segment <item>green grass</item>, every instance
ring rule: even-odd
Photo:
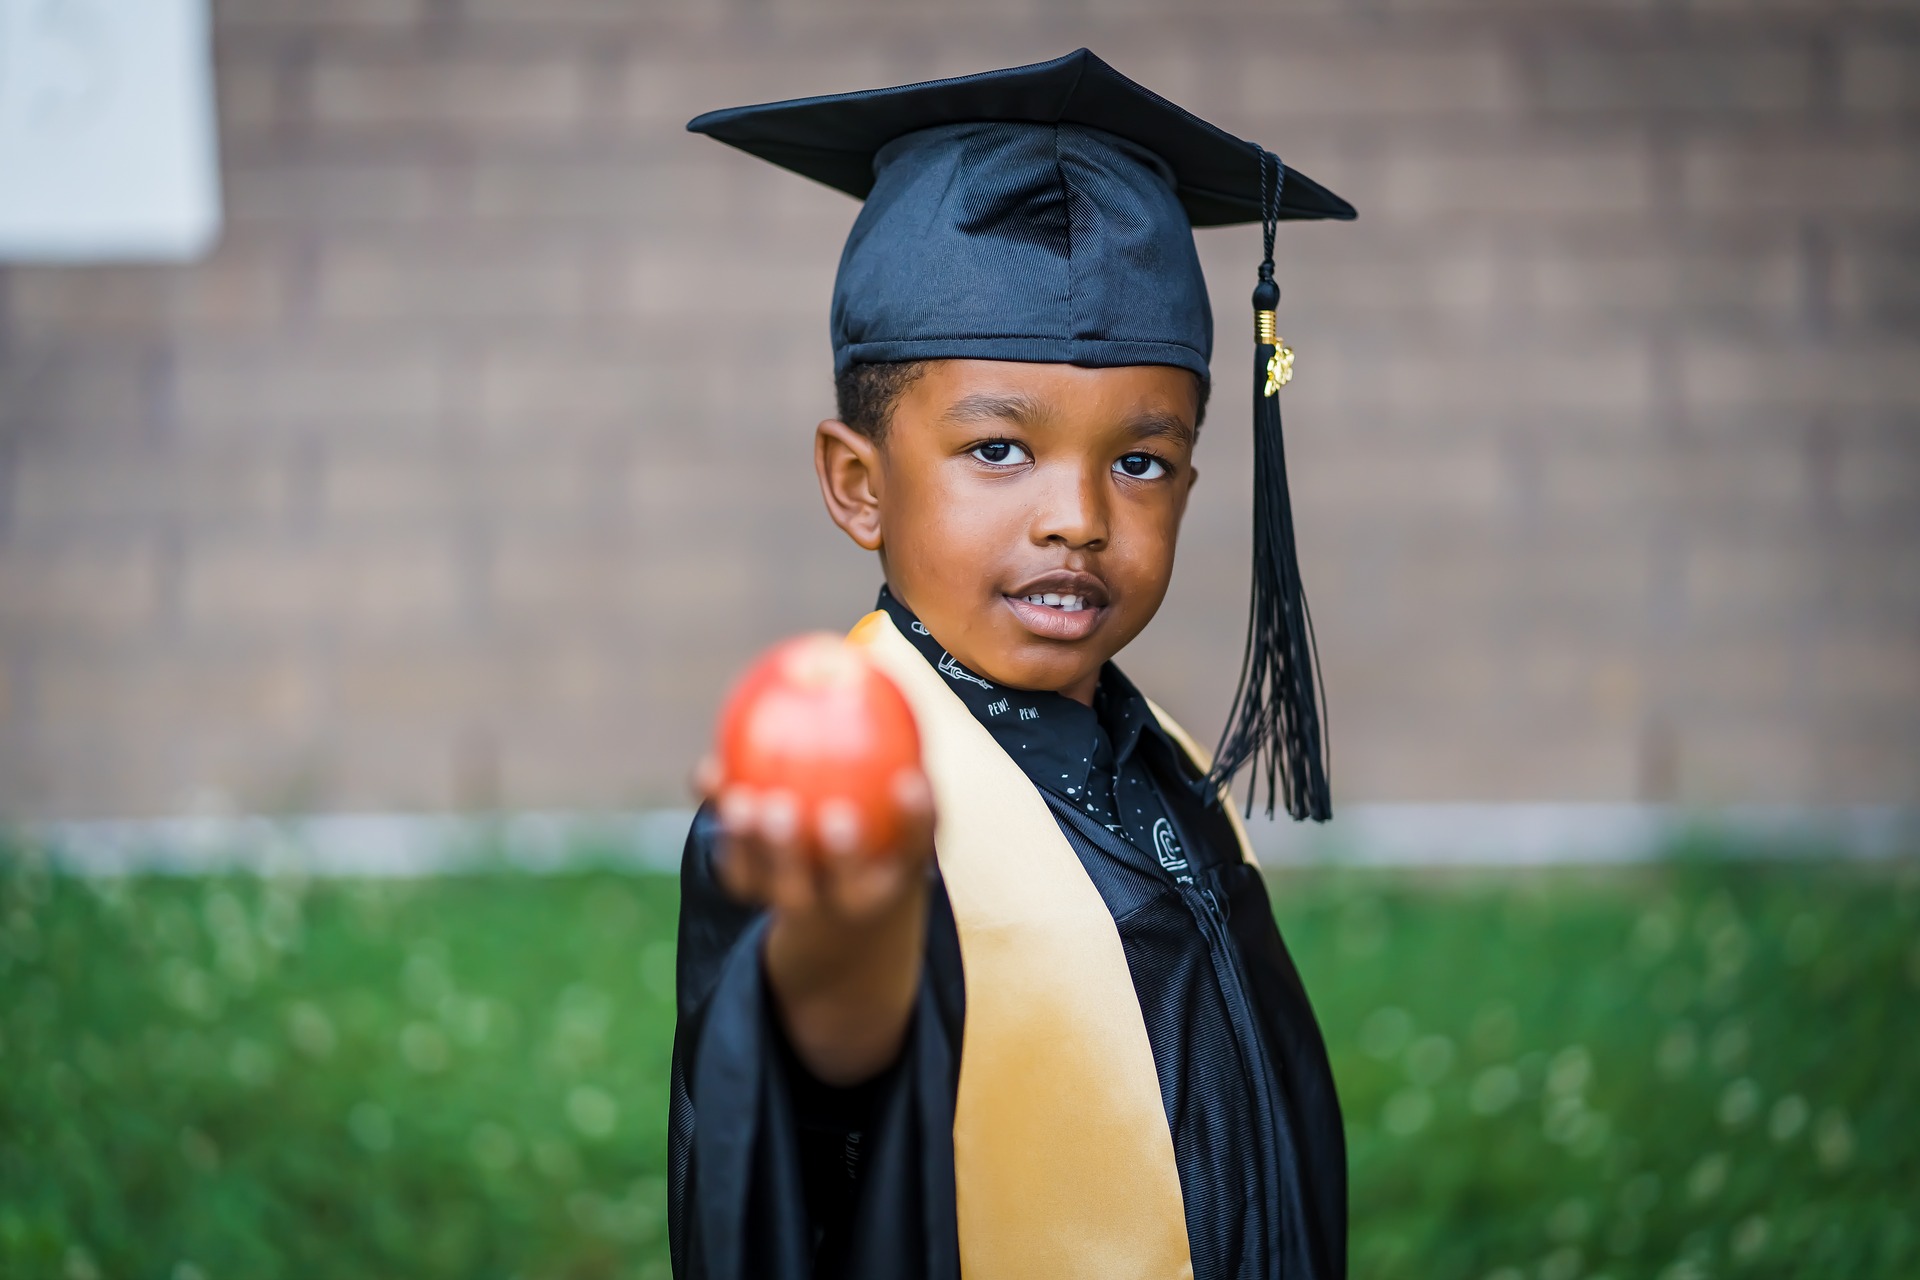
[[[675,889],[667,877],[479,875],[418,882],[62,878],[17,854],[0,865],[0,1274],[10,1278],[642,1277],[666,1275],[663,1166]],[[1909,1277],[1920,1273],[1920,1098],[1920,867],[1698,861],[1610,871],[1427,875],[1317,871],[1276,877],[1275,902],[1332,1044],[1352,1148],[1354,1275],[1445,1280],[1748,1276]]]

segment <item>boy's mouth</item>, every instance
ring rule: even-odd
[[[1063,641],[1082,640],[1097,627],[1106,609],[1108,598],[1104,584],[1091,574],[1059,570],[1034,579],[1004,593],[1003,598],[1014,615],[1028,630],[1044,638]]]

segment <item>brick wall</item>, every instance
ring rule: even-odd
[[[248,810],[632,805],[675,800],[726,676],[775,635],[853,620],[869,603],[877,569],[825,521],[807,465],[811,425],[831,408],[825,304],[852,202],[680,131],[688,116],[716,106],[978,70],[1090,46],[1128,73],[1296,163],[1357,203],[1360,222],[1283,231],[1284,329],[1301,355],[1286,409],[1306,572],[1327,669],[1339,800],[1914,801],[1920,785],[1920,7],[1872,0],[1435,0],[911,3],[900,0],[231,0],[216,23],[228,229],[216,254],[194,267],[0,268],[0,813],[17,817],[141,815],[224,801]],[[1221,334],[1218,395],[1174,594],[1127,661],[1134,675],[1206,735],[1222,716],[1240,640],[1249,509],[1242,339],[1257,232],[1201,233]]]

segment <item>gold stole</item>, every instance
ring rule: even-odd
[[[884,612],[876,610],[850,633],[901,688],[915,714],[938,810],[937,857],[956,922],[966,984],[966,1017],[953,1132],[959,1244],[963,1273],[981,1280],[1171,1280],[1192,1275],[1177,1166],[1152,1053],[1115,923],[1038,790]],[[1198,762],[1206,755],[1155,705],[1162,727]],[[1243,858],[1253,861],[1244,828],[1233,818]]]

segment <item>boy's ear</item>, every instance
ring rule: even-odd
[[[872,440],[836,418],[821,421],[817,427],[814,455],[817,476],[830,518],[864,550],[879,551],[882,545],[880,506],[882,487],[879,446]]]

